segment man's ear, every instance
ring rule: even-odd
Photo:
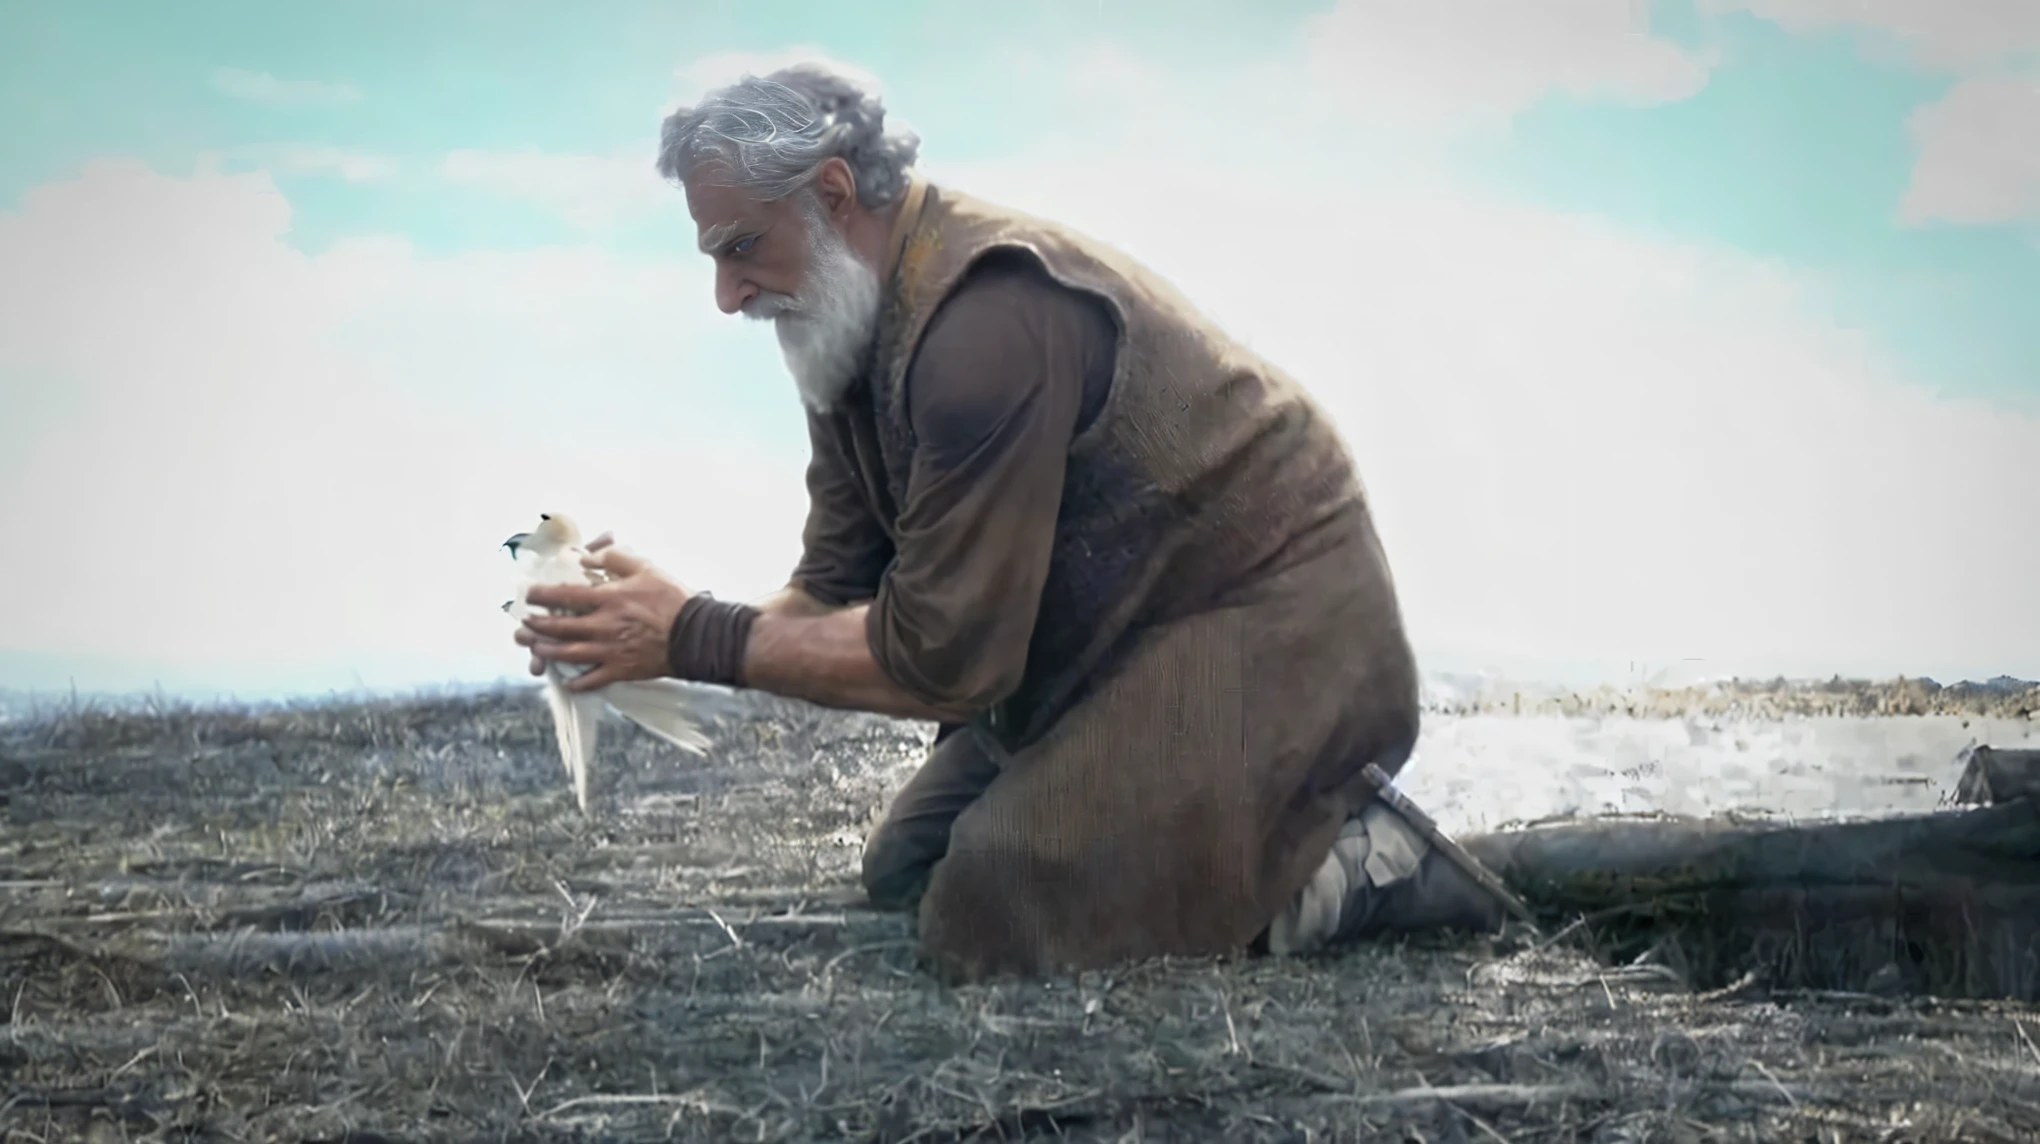
[[[855,176],[848,164],[840,157],[833,157],[823,163],[815,178],[815,191],[828,214],[833,218],[842,218],[857,203],[857,189]]]

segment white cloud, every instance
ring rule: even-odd
[[[497,543],[546,507],[576,512],[664,559],[697,585],[740,596],[776,587],[797,555],[802,460],[731,433],[717,393],[729,377],[687,378],[692,347],[714,339],[700,267],[624,264],[584,250],[429,261],[390,241],[347,242],[309,258],[283,244],[291,210],[265,174],[165,178],[131,162],[98,162],[73,181],[37,188],[0,225],[0,378],[59,378],[77,394],[0,473],[13,533],[49,545],[51,560],[10,560],[0,572],[0,626],[13,650],[165,660],[198,670],[255,665],[398,663],[405,683],[519,668],[496,604],[509,572]]]
[[[1937,399],[1902,379],[1874,348],[1817,318],[1815,283],[1735,251],[1646,240],[1594,220],[1481,198],[1445,185],[1356,191],[1216,170],[1190,156],[1098,154],[955,169],[957,183],[1103,236],[1162,271],[1223,323],[1323,397],[1353,446],[1376,508],[1415,636],[1437,664],[1674,663],[1697,655],[1713,670],[1964,674],[2040,670],[2039,533],[2028,527],[2030,490],[2040,486],[2040,421],[1987,407]]]
[[[271,105],[305,105],[334,106],[360,101],[362,93],[353,85],[313,80],[282,80],[270,74],[222,66],[212,71],[211,80],[214,89],[235,98]]]
[[[1499,0],[1342,0],[1333,10],[1307,19],[1300,50],[1246,63],[1234,73],[1187,84],[1123,45],[1101,38],[1079,39],[1049,61],[1011,45],[990,52],[996,65],[1029,82],[1013,89],[1035,107],[1035,121],[1046,134],[1094,138],[1112,129],[1147,146],[1209,146],[1219,122],[1306,143],[1286,156],[1303,167],[1353,151],[1356,125],[1403,136],[1395,145],[1421,153],[1439,130],[1492,126],[1554,92],[1635,102],[1675,101],[1701,89],[1714,59],[1649,34],[1644,5],[1628,0],[1573,0],[1552,9]],[[585,229],[659,208],[663,189],[646,154],[611,157],[538,153],[456,153],[446,160],[445,175],[549,207]],[[715,88],[801,62],[824,62],[885,95],[882,76],[811,43],[770,50],[715,53],[675,70],[675,96],[660,114],[695,102]],[[912,120],[891,105],[887,123],[912,129]],[[1054,71],[1053,88],[1043,93],[1042,70]],[[938,139],[923,154],[940,152]]]
[[[1917,63],[1937,69],[1966,73],[2040,51],[2040,7],[2029,0],[1740,0],[1701,0],[1701,11],[1711,13],[1747,12],[1795,34],[1843,29],[1865,32],[1901,49]]]
[[[1993,224],[2040,216],[2040,3],[2026,0],[1703,0],[1702,10],[1714,14],[1744,11],[1800,35],[1840,30],[1855,32],[1875,54],[1896,54],[1916,65],[1964,77],[1945,97],[1914,112],[1907,129],[1919,152],[1911,181],[1898,209],[1901,221],[1916,224],[1936,219],[1956,223]]]
[[[1530,4],[1515,0],[1341,0],[1332,11],[1311,18],[1307,62],[1309,77],[1359,119],[1429,128],[1459,121],[1500,122],[1553,92],[1645,104],[1677,101],[1697,93],[1704,85],[1713,60],[1648,32],[1648,5],[1629,0],[1571,0],[1558,4]]]
[[[680,193],[656,173],[656,120],[650,120],[644,145],[613,155],[585,155],[529,150],[512,152],[469,150],[452,151],[441,161],[441,177],[550,210],[582,232],[597,232],[614,225],[642,220],[661,211],[680,210]],[[748,74],[763,75],[798,62],[823,61],[883,92],[877,77],[816,47],[794,47],[771,52],[739,52],[712,54],[675,71],[675,97],[659,112],[662,116]],[[891,122],[905,122],[889,114]]]
[[[1915,225],[1932,219],[1975,224],[2003,223],[2040,215],[2040,69],[2026,76],[1978,79],[1961,82],[1941,100],[1916,112],[1907,126],[1919,152],[1910,183],[1900,204],[1900,218]]]
[[[655,168],[656,138],[644,147],[616,156],[568,155],[533,151],[515,152],[454,151],[444,158],[440,172],[448,180],[478,186],[508,197],[524,200],[557,212],[571,224],[586,231],[642,218],[664,209],[673,209],[679,192],[659,178]]]
[[[295,174],[334,174],[349,182],[362,183],[389,179],[397,173],[399,165],[393,158],[370,153],[320,146],[295,146],[284,149],[278,157],[277,166]]]
[[[668,113],[677,106],[693,104],[710,91],[735,82],[747,74],[762,76],[797,63],[823,62],[841,73],[859,80],[868,89],[883,95],[885,90],[881,77],[861,65],[811,44],[799,44],[761,53],[744,51],[716,53],[698,58],[675,71],[675,101],[665,109]]]
[[[1210,139],[1251,137],[1270,154],[1308,154],[1333,115],[1269,120],[1244,86],[1251,75],[1197,78],[1115,113],[1060,121],[1061,150],[997,164],[944,165],[932,139],[930,174],[1094,232],[1144,259],[1321,396],[1356,449],[1418,644],[1433,665],[1705,660],[1720,670],[1953,674],[2040,673],[2040,548],[2025,490],[2040,486],[2040,426],[2030,417],[1935,398],[1899,377],[1873,346],[1824,325],[1813,281],[1728,250],[1647,240],[1595,221],[1484,198],[1409,171],[1401,184],[1355,179],[1380,153],[1358,149],[1306,170],[1211,162]],[[114,162],[29,194],[0,226],[0,378],[72,378],[82,396],[56,404],[27,454],[0,460],[0,489],[18,534],[46,538],[65,558],[0,568],[0,629],[16,649],[209,662],[404,661],[422,677],[518,667],[492,603],[505,573],[495,544],[541,507],[566,504],[642,545],[692,584],[739,597],[772,588],[797,556],[805,437],[768,332],[714,312],[705,259],[636,260],[581,248],[426,259],[396,240],[353,240],[310,258],[284,244],[291,209],[265,175],[166,177]],[[195,518],[223,537],[239,576],[216,583],[183,559],[181,523]],[[755,441],[730,426],[760,385],[780,404],[775,425]],[[355,569],[344,563],[365,535],[403,552]],[[1195,99],[1233,111],[1184,131],[1181,108]],[[1307,87],[1292,97],[1336,109],[1339,102]],[[1093,79],[1130,74],[1098,55]]]
[[[462,150],[449,153],[440,164],[442,177],[552,210],[577,229],[590,232],[678,208],[679,192],[658,176],[656,120],[649,120],[645,144],[615,155],[584,155],[536,151],[502,152]],[[823,61],[883,92],[879,78],[816,47],[798,46],[775,51],[718,53],[695,61],[675,71],[675,97],[660,111],[661,116],[747,74],[763,75],[798,62]]]
[[[1154,108],[1155,101],[1167,99],[1174,91],[1164,70],[1111,41],[1093,41],[1073,51],[1061,82],[1061,94],[1073,106],[1097,106],[1102,103],[1119,108],[1134,100],[1142,111]],[[1016,59],[1010,66],[1023,73],[1031,65]]]

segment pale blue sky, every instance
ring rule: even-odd
[[[769,331],[715,315],[682,200],[650,173],[661,111],[751,54],[813,48],[879,76],[892,110],[922,133],[929,174],[1081,226],[1149,261],[1326,400],[1356,446],[1427,665],[1600,672],[1700,658],[1725,670],[2040,675],[2040,528],[2040,32],[2040,6],[1815,0],[1287,3],[903,3],[864,7],[827,3],[66,3],[0,5],[0,490],[36,538],[74,555],[0,575],[0,686],[226,688],[250,693],[475,679],[518,667],[488,600],[505,572],[490,546],[556,498],[623,531],[689,582],[730,596],[772,588],[796,552],[804,437]],[[223,585],[183,541],[181,513],[251,564]],[[341,565],[386,535],[409,555]]]

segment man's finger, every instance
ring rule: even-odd
[[[592,553],[613,545],[615,541],[612,532],[605,531],[586,545],[586,551]]]
[[[540,585],[531,587],[527,593],[527,602],[532,605],[554,610],[575,611],[591,611],[599,607],[605,597],[605,586],[561,585]]]
[[[533,616],[526,619],[523,630],[528,630],[545,639],[584,641],[600,639],[613,628],[615,622],[592,616],[553,616],[543,617]]]
[[[534,676],[544,676],[546,669],[546,661],[534,654],[530,659],[529,668],[530,673]]]
[[[586,642],[572,642],[564,643],[542,640],[533,646],[534,654],[548,661],[580,664],[599,665],[607,655],[612,655],[614,651],[599,644]]]
[[[598,689],[617,681],[621,677],[610,667],[597,667],[596,668],[568,682],[566,686],[569,691],[580,693]]]
[[[598,552],[591,550],[582,560],[584,567],[605,572],[613,578],[621,578],[636,574],[646,568],[648,563],[645,559],[618,547],[607,547]]]

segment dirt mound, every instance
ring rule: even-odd
[[[2025,1140],[2040,1132],[2040,1075],[2032,1009],[2010,1004],[1768,990],[1759,980],[1698,994],[1660,957],[1606,967],[1577,944],[1589,925],[1556,942],[1513,936],[1354,949],[1318,959],[1153,964],[1066,981],[946,989],[918,972],[908,921],[863,910],[853,889],[861,835],[926,747],[928,728],[779,701],[741,701],[713,719],[713,755],[699,762],[615,724],[597,762],[592,820],[578,816],[537,697],[518,691],[457,700],[245,711],[76,712],[0,727],[0,980],[7,1025],[0,1043],[0,1133],[10,1139],[327,1141],[1179,1139],[1276,1140]]]

